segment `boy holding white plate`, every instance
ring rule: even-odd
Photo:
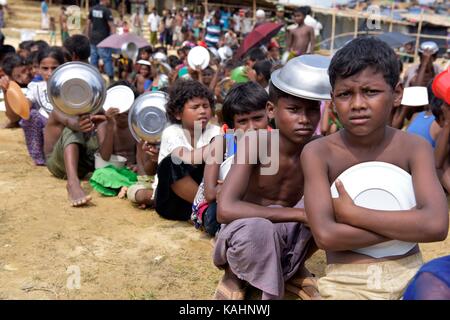
[[[445,195],[436,174],[431,146],[424,140],[388,126],[389,117],[392,107],[401,103],[403,88],[399,80],[399,70],[395,53],[387,44],[374,38],[359,38],[350,42],[335,54],[328,69],[332,91],[332,100],[344,129],[336,133],[308,144],[302,153],[301,159],[305,180],[305,208],[309,224],[317,245],[326,251],[327,259],[326,275],[319,280],[319,290],[323,299],[400,299],[409,281],[423,264],[418,242],[443,241],[448,233],[448,209]],[[335,181],[336,190],[333,198],[330,192],[330,186]],[[351,174],[358,171],[359,175]]]
[[[272,73],[269,89],[269,100],[266,105],[267,116],[274,121],[276,130],[268,132],[262,129],[247,131],[245,135],[237,141],[237,151],[233,163],[217,198],[217,221],[223,225],[216,237],[213,261],[217,267],[224,270],[224,274],[216,289],[215,299],[245,299],[246,286],[250,285],[262,291],[262,300],[282,299],[286,289],[305,299],[319,299],[315,280],[304,266],[305,261],[316,249],[302,203],[304,175],[301,169],[300,156],[306,144],[311,141],[320,119],[320,100],[330,100],[330,87],[327,74],[328,58],[316,55],[305,55],[290,60],[286,65]],[[313,77],[316,86],[309,86]],[[302,75],[306,81],[299,77],[292,79],[297,75]],[[259,146],[253,148],[247,146]]]

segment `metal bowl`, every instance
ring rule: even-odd
[[[421,42],[420,48],[419,46],[418,52],[422,53],[426,50],[428,50],[433,54],[437,53],[439,50],[439,48],[437,44],[433,41],[426,41],[422,43]]]
[[[106,89],[105,82],[98,70],[94,67],[86,63],[76,62],[69,62],[60,66],[54,71],[47,84],[48,96],[50,101],[54,107],[69,115],[91,114],[96,113],[101,110],[103,104],[106,96]]]
[[[161,91],[156,91],[154,92],[148,92],[141,95],[135,100],[129,112],[128,121],[130,130],[134,138],[139,142],[143,140],[152,143],[160,143],[162,133],[168,122],[166,115],[166,106],[168,99],[168,94]]]
[[[275,87],[289,94],[299,97],[312,100],[330,100],[331,87],[327,70],[330,63],[330,59],[324,56],[318,55],[302,55],[302,56],[291,59],[280,69],[275,70],[271,75],[271,81]]]

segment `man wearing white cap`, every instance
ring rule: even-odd
[[[419,50],[420,63],[414,65],[409,68],[405,74],[404,80],[405,78],[404,87],[415,86],[427,86],[428,82],[436,75],[442,72],[441,68],[433,62],[436,60],[439,49],[438,45],[432,41],[426,41],[421,44]]]
[[[256,12],[256,22],[254,26],[254,28],[255,28],[261,24],[265,22],[266,16],[264,10],[260,9],[259,8]]]

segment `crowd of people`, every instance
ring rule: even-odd
[[[250,32],[245,23],[246,13],[215,10],[206,23],[181,8],[173,19],[169,10],[161,19],[154,9],[149,16],[151,46],[141,48],[136,62],[122,55],[113,62],[110,50],[96,47],[98,43],[123,25],[115,23],[105,0],[90,10],[86,35],[67,36],[62,47],[51,46],[43,41],[23,41],[17,49],[2,45],[0,86],[6,98],[12,80],[25,89],[30,111],[29,119],[21,119],[5,98],[7,128],[19,127],[23,129],[28,152],[36,165],[46,166],[51,174],[60,179],[67,179],[68,198],[73,206],[82,207],[93,200],[82,188],[80,180],[93,172],[89,182],[104,195],[128,198],[136,207],[154,209],[162,218],[188,221],[214,238],[213,263],[225,272],[218,285],[214,299],[244,299],[249,285],[262,290],[262,299],[282,299],[286,289],[305,299],[400,299],[417,272],[427,272],[446,286],[433,298],[449,297],[449,278],[438,273],[420,270],[422,260],[418,243],[445,240],[448,232],[448,209],[445,192],[450,192],[449,139],[450,129],[449,96],[437,96],[431,87],[443,70],[433,64],[438,51],[435,43],[423,43],[420,49],[420,63],[407,71],[401,80],[399,58],[387,44],[373,37],[361,37],[349,42],[332,56],[327,71],[317,69],[317,86],[329,87],[330,95],[317,99],[302,82],[284,86],[275,81],[281,73],[301,73],[299,66],[307,55],[314,54],[317,32],[305,22],[310,13],[308,6],[294,9],[295,26],[284,28],[273,38],[243,54],[241,60],[214,54],[215,50],[227,45],[233,52],[239,49],[239,38]],[[135,140],[128,126],[128,112],[120,113],[119,106],[94,114],[71,116],[52,106],[47,95],[47,81],[58,66],[71,61],[91,63],[107,74],[110,88],[121,84],[132,89],[136,98],[143,94],[162,91],[167,93],[166,111],[168,123],[158,144]],[[394,164],[412,175],[417,206],[408,210],[392,212],[362,208],[355,205],[342,184],[337,182],[338,198],[331,198],[330,186],[344,170],[356,164],[375,160]],[[397,255],[386,253],[381,257],[372,257],[352,251],[388,241],[399,240],[416,244],[408,252]],[[278,170],[270,175],[260,174],[269,165],[257,156],[264,143],[259,133],[265,133],[267,145],[277,144]],[[305,268],[305,261],[318,250],[325,250],[328,264],[325,276],[319,280]],[[210,64],[203,69],[193,69],[188,62],[189,51],[200,44],[212,52]],[[113,154],[127,158],[126,168],[119,169],[112,166],[95,170],[95,153],[108,162]],[[407,102],[416,100],[417,88],[425,88],[425,97],[418,107]],[[266,13],[259,11],[255,28],[264,23]],[[284,20],[284,8],[279,6],[274,21]],[[374,269],[381,270],[377,284],[371,285]],[[224,174],[221,165],[230,159],[234,162]],[[245,70],[239,79],[232,75],[241,67]],[[206,155],[214,153],[217,161],[207,161]],[[280,57],[285,51],[291,56],[284,62]],[[409,288],[409,297],[419,289]],[[176,49],[176,54],[169,54],[171,46]],[[239,164],[232,159],[248,159]],[[254,150],[246,145],[260,146]]]

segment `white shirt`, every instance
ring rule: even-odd
[[[50,113],[53,109],[53,105],[50,103],[47,92],[47,81],[40,81],[38,82],[30,82],[27,87],[28,89],[25,94],[26,98],[32,102],[32,104],[36,104],[39,108],[39,112],[45,117],[48,118]]]
[[[173,124],[166,128],[165,128],[162,134],[160,150],[158,160],[158,164],[175,149],[179,147],[184,147],[190,150],[200,148],[210,143],[211,139],[220,134],[220,127],[212,124],[208,124],[206,128],[196,142],[194,147],[190,143],[190,139],[188,139],[189,132],[182,128],[181,124]]]
[[[151,31],[155,32],[158,31],[158,27],[160,23],[160,16],[156,14],[156,16],[153,12],[149,15],[148,19],[148,23]]]
[[[304,20],[305,25],[311,26],[314,30],[315,35],[316,37],[320,35],[320,31],[321,31],[323,27],[321,23],[309,15],[307,15]]]
[[[171,154],[173,150],[179,147],[184,147],[190,150],[200,148],[210,143],[210,142],[215,136],[220,135],[220,127],[212,124],[208,124],[206,128],[203,132],[199,138],[195,143],[195,146],[192,146],[188,137],[189,133],[182,128],[181,124],[173,124],[164,129],[162,134],[161,141],[160,149],[158,159],[158,164],[166,157]],[[158,183],[158,179],[156,174],[152,186],[153,190],[156,190]],[[155,191],[152,196],[154,199]]]
[[[240,32],[241,26],[241,16],[240,18],[239,14],[234,14],[232,18],[234,22],[234,31],[236,32]]]

